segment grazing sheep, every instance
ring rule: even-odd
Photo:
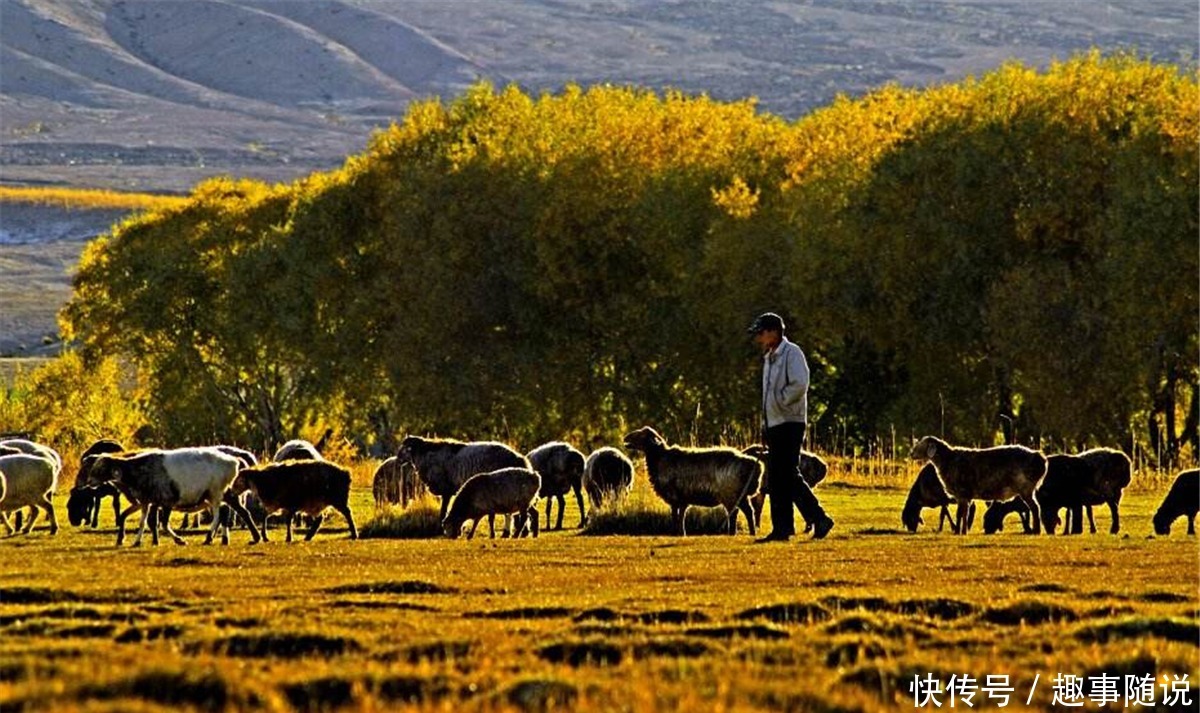
[[[496,515],[515,516],[519,523],[515,537],[523,535],[527,525],[531,523],[533,538],[538,536],[538,514],[536,506],[542,479],[537,472],[528,468],[511,467],[475,475],[468,479],[457,492],[448,513],[443,520],[443,530],[447,537],[456,539],[467,521],[473,521],[467,540],[472,539],[481,519],[487,516],[492,539],[495,538],[494,519]]]
[[[439,519],[444,521],[450,500],[471,476],[510,467],[529,468],[529,462],[525,457],[508,446],[498,442],[466,442],[450,439],[427,439],[416,436],[408,436],[402,441],[396,457],[401,464],[411,464],[430,492],[441,499]]]
[[[949,505],[956,502],[946,491],[942,482],[938,477],[936,469],[932,464],[927,464],[921,469],[911,487],[901,514],[902,523],[910,533],[915,533],[922,522],[921,510],[925,508],[940,508],[938,532],[942,531],[946,521],[950,521],[952,532],[959,534],[957,519],[950,515]],[[973,504],[968,504],[972,510],[967,513],[966,527],[969,531],[973,517]]]
[[[219,510],[223,501],[249,523],[250,517],[238,498],[228,491],[241,466],[238,459],[210,446],[162,451],[155,450],[126,454],[103,454],[96,456],[88,473],[88,483],[93,484],[112,482],[143,514],[134,546],[139,546],[147,524],[158,519],[176,544],[186,544],[171,528],[168,520],[171,509],[189,512],[204,508],[210,511],[213,520],[204,544],[211,544],[218,528],[222,529],[222,543],[228,545],[228,529],[222,526]],[[254,543],[261,539],[252,523],[250,527]],[[151,529],[153,542],[158,545],[158,526]],[[118,546],[123,538],[123,518],[118,533]]]
[[[990,500],[1003,500],[1020,496],[1031,509],[1035,534],[1040,532],[1040,515],[1035,491],[1045,475],[1047,459],[1041,453],[1021,446],[1004,446],[982,449],[954,447],[933,436],[926,436],[915,445],[911,453],[911,459],[932,462],[948,494],[957,501],[965,504],[977,499]],[[958,511],[958,532],[965,535],[969,508],[963,507]]]
[[[800,454],[798,464],[800,474],[811,489],[823,481],[828,471],[828,464],[819,456],[814,453],[802,450]],[[764,488],[749,498],[754,517],[754,527],[760,527],[762,513],[768,493],[764,482]],[[765,445],[755,444],[743,449],[743,453],[756,458],[765,465],[767,457],[767,449]],[[812,530],[812,523],[807,523],[805,531]]]
[[[303,439],[294,439],[286,442],[276,451],[272,458],[272,462],[283,462],[291,460],[323,460],[321,454],[313,444]]]
[[[97,528],[101,502],[106,497],[111,497],[114,517],[120,518],[120,492],[109,483],[93,486],[87,485],[88,473],[95,456],[105,453],[120,453],[126,450],[122,443],[109,439],[101,439],[89,446],[80,456],[80,466],[69,494],[67,505],[68,519],[71,525],[77,527],[87,524],[93,528]]]
[[[594,512],[608,502],[617,502],[632,489],[634,474],[634,464],[620,451],[611,447],[601,447],[590,454],[586,459],[582,481],[583,490],[588,494],[590,505],[590,512]]]
[[[546,512],[545,529],[551,529],[552,501],[557,498],[559,508],[557,522],[553,529],[562,529],[565,505],[565,494],[573,489],[580,513],[580,528],[584,524],[586,517],[582,492],[582,483],[585,466],[585,459],[582,453],[565,442],[551,442],[542,445],[529,452],[526,456],[532,467],[541,477],[541,489],[538,495],[546,500]]]
[[[293,542],[293,514],[304,513],[310,516],[310,524],[304,540],[311,540],[324,520],[324,513],[330,506],[344,517],[348,525],[351,539],[358,539],[358,532],[348,503],[351,477],[349,470],[328,461],[311,459],[307,460],[291,460],[241,469],[231,488],[234,493],[252,492],[261,502],[266,514],[283,511],[287,525],[287,542]],[[265,515],[262,520],[262,538],[267,541],[267,519]]]
[[[1089,450],[1077,455],[1058,454],[1047,457],[1047,475],[1038,489],[1037,497],[1042,513],[1043,525],[1048,533],[1053,533],[1059,523],[1058,510],[1066,507],[1071,517],[1070,534],[1082,534],[1083,509],[1087,508],[1091,532],[1096,533],[1092,505],[1108,504],[1112,519],[1109,533],[1117,534],[1120,528],[1119,505],[1124,489],[1131,481],[1132,466],[1128,457],[1120,451],[1102,448]]]
[[[31,515],[21,530],[25,534],[31,531],[40,511],[45,510],[50,522],[50,534],[55,535],[59,529],[51,499],[57,484],[58,467],[47,457],[25,453],[0,456],[0,473],[5,481],[5,492],[0,504],[0,520],[11,535],[16,533],[7,518],[7,512],[27,507],[31,507]]]
[[[1156,534],[1162,536],[1169,535],[1171,525],[1178,518],[1185,515],[1188,519],[1188,535],[1195,535],[1195,519],[1200,506],[1200,469],[1191,469],[1180,472],[1172,484],[1162,503],[1153,516],[1153,526]]]
[[[657,494],[670,506],[675,525],[680,535],[686,535],[685,526],[686,511],[692,505],[708,507],[723,506],[728,514],[728,533],[736,535],[736,518],[739,509],[746,515],[751,535],[755,534],[752,509],[748,499],[758,491],[763,468],[759,460],[731,448],[688,448],[667,445],[665,439],[651,427],[645,426],[626,435],[624,441],[626,448],[637,450],[645,454],[650,483]]]
[[[381,463],[375,472],[373,480],[373,494],[377,511],[387,504],[397,504],[404,508],[427,492],[425,485],[418,477],[411,463],[401,464],[396,456],[392,456]]]

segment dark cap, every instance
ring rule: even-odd
[[[785,332],[785,326],[782,318],[777,314],[770,312],[761,314],[757,317],[747,331],[752,334],[757,334],[764,331],[777,331],[781,333]]]

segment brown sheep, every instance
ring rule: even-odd
[[[1200,469],[1190,469],[1179,473],[1160,506],[1153,516],[1153,524],[1156,535],[1164,536],[1169,534],[1171,525],[1178,517],[1186,516],[1188,520],[1188,535],[1195,535],[1195,521],[1200,505]]]
[[[680,535],[686,535],[685,522],[686,510],[693,505],[705,507],[723,506],[728,514],[728,534],[736,534],[737,513],[739,509],[745,514],[752,536],[755,531],[749,498],[759,490],[763,467],[757,459],[731,448],[686,448],[667,444],[664,438],[649,425],[625,435],[625,447],[645,454],[650,483],[653,489],[670,506],[675,526]]]
[[[580,511],[580,528],[584,524],[586,517],[582,493],[582,483],[585,466],[585,459],[582,453],[565,442],[551,442],[542,445],[529,452],[526,456],[532,467],[542,478],[540,497],[546,500],[546,514],[545,529],[551,529],[552,503],[556,498],[559,506],[557,522],[553,529],[562,529],[565,505],[565,494],[569,491],[573,491]]]
[[[325,511],[331,507],[343,516],[348,525],[350,539],[358,539],[358,532],[349,506],[350,472],[342,467],[324,460],[290,460],[241,469],[234,481],[231,490],[238,494],[249,491],[258,497],[267,515],[283,511],[287,525],[287,542],[293,542],[293,514],[304,513],[310,516],[310,524],[304,540],[311,540],[323,522]],[[262,519],[262,539],[267,542],[267,516]]]
[[[528,525],[532,525],[532,536],[538,537],[538,515],[536,506],[542,479],[537,472],[527,468],[512,467],[475,475],[468,479],[455,495],[449,511],[443,521],[443,528],[446,536],[456,540],[466,521],[473,521],[467,539],[471,539],[484,515],[488,518],[491,537],[495,538],[494,518],[498,513],[508,517],[515,516],[518,523],[515,536],[521,536]]]
[[[933,436],[925,436],[915,445],[910,454],[913,460],[932,462],[948,494],[957,501],[964,504],[974,500],[1005,500],[1019,496],[1031,509],[1035,534],[1040,532],[1040,515],[1035,492],[1046,473],[1046,457],[1039,452],[1020,446],[1003,446],[981,449],[954,447]],[[958,532],[965,535],[969,508],[963,507],[958,512]]]
[[[925,508],[940,508],[938,532],[943,530],[945,522],[950,521],[952,532],[959,534],[959,525],[957,519],[950,514],[949,505],[956,502],[947,492],[933,465],[926,463],[919,472],[911,487],[901,514],[902,523],[910,533],[915,533],[922,522],[921,510]],[[973,504],[968,504],[971,509],[967,514],[966,529],[970,529],[973,518]]]
[[[440,518],[444,521],[450,500],[463,484],[472,476],[509,467],[529,468],[529,461],[521,454],[504,444],[495,442],[466,442],[449,439],[428,439],[410,435],[402,441],[396,456],[401,464],[412,464],[421,480],[425,483],[431,493],[441,498]]]

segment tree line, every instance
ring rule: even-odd
[[[965,443],[1022,442],[1137,446],[1171,457],[1198,444],[1198,163],[1200,96],[1195,74],[1128,55],[1105,57],[1093,52],[1037,70],[1015,63],[958,83],[915,90],[889,85],[859,99],[843,98],[792,123],[759,111],[753,100],[730,102],[609,85],[536,95],[480,82],[452,101],[421,101],[339,168],[280,186],[222,177],[198,184],[183,204],[136,214],[87,246],[60,324],[87,365],[117,356],[136,368],[145,417],[160,442],[226,441],[271,447],[317,422],[384,446],[400,432],[503,437],[527,442],[554,437],[588,439],[649,422],[674,437],[708,441],[756,433],[759,362],[744,329],[756,313],[781,311],[812,366],[811,431],[871,449],[883,438],[934,433]]]

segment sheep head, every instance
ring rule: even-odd
[[[919,461],[927,461],[935,459],[939,452],[945,448],[946,444],[936,437],[930,436],[925,436],[915,444],[910,454],[911,459]]]
[[[645,426],[628,434],[624,438],[624,446],[628,449],[640,451],[644,453],[648,453],[666,448],[666,441],[656,430],[649,426]]]
[[[86,469],[86,480],[79,485],[94,486],[119,479],[120,475],[119,469],[115,468],[111,456],[102,454],[84,457],[81,467],[81,471]]]

